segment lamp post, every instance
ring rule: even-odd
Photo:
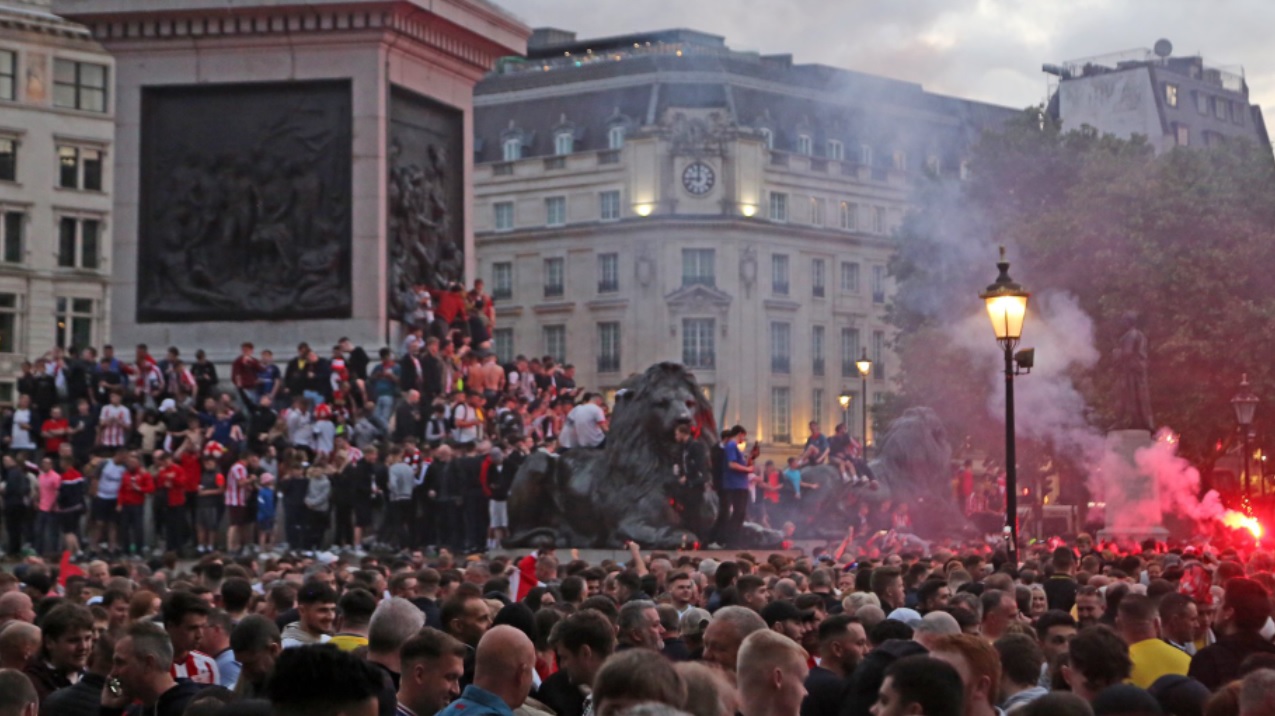
[[[857,369],[861,377],[862,385],[862,407],[863,427],[862,458],[866,462],[867,458],[868,436],[868,424],[867,413],[868,409],[867,392],[867,380],[872,368],[872,361],[868,358],[866,347],[863,348],[861,357],[856,363]]]
[[[1246,372],[1243,376],[1238,393],[1230,400],[1242,434],[1243,446],[1243,479],[1241,485],[1243,495],[1246,501],[1250,498],[1251,484],[1249,436],[1249,432],[1259,399],[1251,390]]]
[[[1007,551],[1009,560],[1016,568],[1018,564],[1017,554],[1018,550],[1016,460],[1013,380],[1016,375],[1014,349],[1020,340],[1030,293],[1008,276],[1009,264],[1005,257],[1005,249],[1002,245],[1000,249],[1000,259],[997,264],[999,276],[979,297],[984,300],[996,339],[1001,346],[1004,354],[1006,437],[1006,529],[1008,533]]]
[[[843,411],[843,419],[842,421],[845,426],[849,435],[850,427],[848,421],[848,411],[852,398],[852,396],[848,388],[843,389],[838,397],[838,401]]]

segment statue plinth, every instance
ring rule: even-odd
[[[1127,429],[1110,431],[1106,437],[1106,450],[1100,468],[1106,506],[1104,511],[1106,527],[1098,532],[1099,539],[1140,542],[1146,539],[1166,540],[1169,533],[1163,526],[1159,487],[1155,477],[1138,467],[1137,451],[1154,446],[1154,440],[1146,430]]]

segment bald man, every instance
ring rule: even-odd
[[[32,600],[28,595],[20,591],[11,591],[0,596],[0,629],[10,622],[18,621],[30,624],[35,622],[35,613]]]
[[[40,629],[31,624],[15,621],[0,627],[0,669],[10,669],[23,670],[28,662],[39,653],[42,641]]]
[[[510,626],[502,625],[491,628],[483,635],[476,649],[474,682],[465,688],[459,699],[440,712],[438,716],[513,716],[513,710],[523,705],[532,689],[535,658],[535,649],[529,638],[522,632]]]
[[[804,683],[808,675],[807,652],[792,639],[775,631],[764,630],[752,633],[744,639],[739,649],[737,660],[737,679],[743,716],[798,716],[806,693]]]
[[[10,669],[0,669],[0,716],[38,716],[38,698],[36,690],[26,675],[18,671]]]

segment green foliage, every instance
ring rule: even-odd
[[[1181,433],[1183,454],[1207,469],[1235,436],[1234,416],[1228,402],[1245,371],[1259,396],[1275,398],[1275,299],[1269,283],[1275,262],[1275,165],[1269,151],[1240,141],[1209,148],[1175,149],[1157,156],[1145,139],[1123,140],[1086,131],[1065,133],[1034,108],[1000,131],[985,135],[971,160],[972,178],[957,185],[935,181],[918,188],[916,207],[898,232],[899,249],[890,266],[898,288],[889,313],[901,362],[901,392],[889,406],[892,415],[912,405],[929,405],[941,413],[953,441],[998,455],[1003,448],[1003,425],[988,415],[989,367],[971,364],[970,356],[945,338],[943,328],[982,309],[976,293],[996,276],[988,244],[1009,244],[1014,252],[1013,276],[1038,293],[1051,289],[1071,292],[1094,322],[1096,344],[1103,356],[1096,367],[1072,376],[1092,409],[1091,422],[1100,429],[1110,424],[1115,410],[1110,354],[1120,333],[1120,316],[1134,310],[1150,343],[1150,382],[1155,420]],[[1275,407],[1259,406],[1256,428],[1261,436],[1266,425],[1275,425]],[[1020,445],[1028,460],[1048,461],[1048,446]]]

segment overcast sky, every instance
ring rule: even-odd
[[[926,90],[1022,108],[1045,100],[1048,77],[1039,70],[1042,65],[1137,48],[1150,48],[1159,37],[1172,40],[1175,55],[1201,54],[1208,66],[1245,71],[1252,101],[1261,105],[1269,128],[1275,99],[1275,53],[1269,52],[1269,31],[1275,23],[1275,3],[1268,0],[1070,0],[1066,3],[1007,0],[497,0],[533,27],[550,26],[575,31],[581,39],[648,30],[683,27],[724,36],[731,49],[792,54],[795,62],[825,64],[920,83]]]

